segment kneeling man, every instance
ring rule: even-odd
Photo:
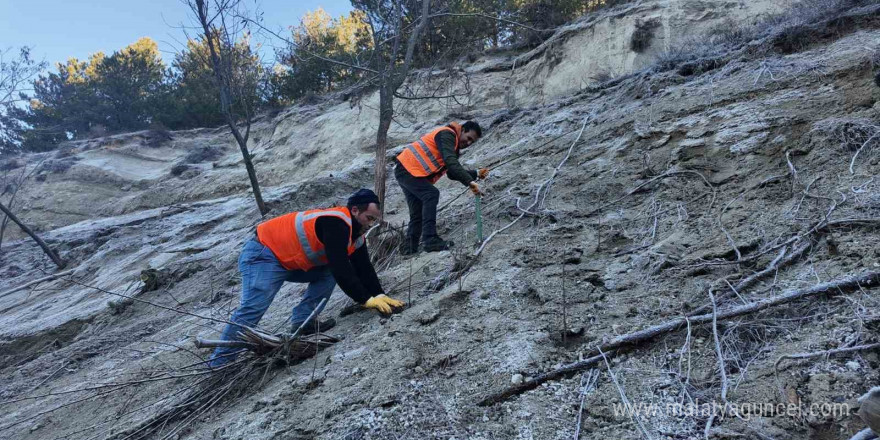
[[[230,318],[230,322],[251,327],[258,324],[284,282],[309,283],[302,299],[293,309],[291,319],[293,331],[303,325],[322,300],[329,299],[337,283],[344,292],[358,303],[386,314],[391,313],[393,308],[402,307],[402,302],[386,296],[370,260],[363,235],[380,216],[378,196],[372,191],[363,188],[349,197],[347,206],[290,213],[258,224],[255,236],[246,243],[239,259],[239,269],[242,279],[242,292],[240,305]],[[215,350],[209,363],[214,368],[231,361],[243,349],[219,347]],[[229,323],[222,334],[222,340],[236,340],[241,327]],[[325,331],[335,325],[335,320],[329,319],[318,324],[318,331]],[[315,322],[308,322],[304,330],[315,332]]]

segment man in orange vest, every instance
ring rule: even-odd
[[[404,303],[386,296],[370,260],[363,235],[380,216],[378,196],[372,191],[362,188],[349,198],[347,206],[290,213],[264,222],[257,226],[255,236],[246,243],[239,259],[239,268],[242,278],[242,292],[240,305],[230,318],[230,322],[252,327],[258,324],[284,282],[309,283],[300,303],[293,308],[291,320],[293,332],[305,323],[304,332],[315,332],[315,322],[305,322],[323,299],[329,299],[337,283],[344,292],[358,303],[389,315],[393,308],[403,307]],[[220,347],[215,350],[209,363],[214,368],[232,361],[241,349]],[[222,340],[236,340],[241,327],[229,323],[222,334]],[[335,319],[319,322],[317,331],[325,331],[335,325]]]
[[[439,190],[433,185],[448,172],[449,178],[460,182],[471,189],[478,196],[481,192],[476,180],[486,178],[489,169],[467,170],[463,168],[458,159],[462,150],[468,147],[482,136],[482,130],[475,121],[467,121],[463,125],[453,122],[445,126],[437,128],[414,142],[405,146],[404,150],[396,157],[395,177],[402,189],[406,199],[410,216],[407,234],[407,240],[404,244],[403,255],[418,253],[420,239],[425,251],[430,252],[446,250],[453,245],[452,241],[445,241],[438,236],[436,229],[436,215],[439,198]]]

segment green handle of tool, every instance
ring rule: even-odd
[[[483,238],[482,218],[481,207],[481,196],[475,194],[475,203],[476,225],[476,231],[478,242],[482,244]]]

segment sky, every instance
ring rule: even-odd
[[[35,59],[48,61],[50,66],[73,57],[85,60],[90,54],[100,51],[109,54],[126,46],[145,36],[150,37],[156,41],[167,65],[173,60],[173,54],[185,46],[186,37],[180,23],[191,25],[188,7],[180,0],[0,0],[0,50],[13,49],[11,53],[17,53],[20,46],[30,46]],[[349,0],[242,0],[242,4],[253,10],[255,6],[263,13],[263,25],[276,31],[298,24],[305,13],[321,7],[333,17],[346,14],[352,9]],[[265,41],[262,53],[265,61],[273,55],[271,45],[284,45],[277,41]]]

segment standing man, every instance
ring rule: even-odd
[[[402,307],[404,303],[386,296],[370,260],[363,235],[380,216],[378,197],[372,190],[360,189],[349,198],[346,206],[289,213],[257,225],[256,235],[246,243],[239,259],[239,268],[242,278],[242,292],[240,305],[230,318],[230,322],[248,326],[256,326],[285,282],[309,283],[302,300],[292,311],[292,332],[301,327],[323,299],[329,299],[337,283],[344,292],[358,303],[389,315],[393,308]],[[241,349],[220,347],[215,350],[209,363],[214,368],[232,361]],[[241,327],[229,323],[222,334],[221,340],[236,340]],[[332,318],[318,324],[318,331],[325,331],[336,325]],[[303,333],[315,332],[315,322],[308,322]]]
[[[395,159],[395,177],[402,189],[407,201],[410,217],[407,233],[407,240],[404,244],[403,255],[418,253],[420,239],[425,251],[430,252],[446,250],[453,245],[452,241],[445,241],[438,236],[436,229],[436,216],[439,199],[439,191],[434,185],[444,174],[449,173],[449,178],[460,182],[471,189],[474,194],[481,195],[480,189],[475,180],[487,177],[489,169],[465,170],[459,162],[460,151],[468,147],[482,136],[482,130],[475,121],[467,121],[463,125],[453,122],[445,126],[437,128],[407,146]]]

